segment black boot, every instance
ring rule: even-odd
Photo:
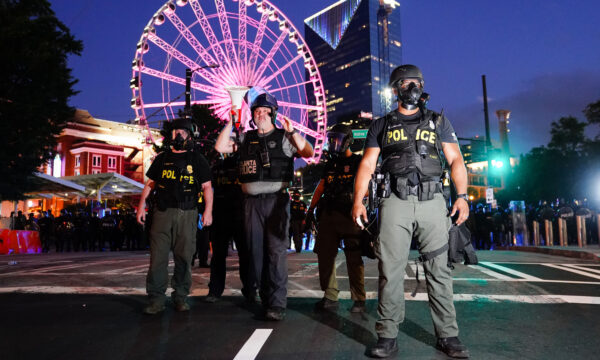
[[[369,349],[368,356],[375,358],[385,358],[390,357],[394,355],[398,352],[397,342],[395,338],[387,338],[379,337],[377,344]]]
[[[443,352],[447,355],[453,358],[468,358],[469,354],[468,350],[465,345],[463,345],[457,337],[450,337],[446,338],[437,338],[436,348]]]

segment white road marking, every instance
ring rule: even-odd
[[[562,264],[562,266],[565,266],[588,272],[599,274],[600,274],[600,270],[592,269],[580,265],[572,264]]]
[[[541,304],[565,303],[572,304],[585,304],[600,305],[600,297],[588,296],[556,295],[551,294],[535,295],[513,295],[491,294],[454,294],[454,301],[476,301],[507,302]],[[117,287],[72,287],[50,286],[36,286],[28,287],[24,287],[10,287],[0,288],[0,293],[19,293],[72,294],[103,295],[109,294],[120,295],[145,295],[145,288]],[[324,292],[316,290],[290,290],[287,295],[291,297],[314,298],[317,299],[322,298]],[[411,297],[410,293],[405,293],[405,300],[410,301],[428,301],[428,293],[417,293],[415,297]],[[241,296],[241,291],[236,289],[225,289],[224,296]],[[208,289],[197,289],[189,295],[193,297],[204,296],[208,293]],[[340,291],[339,296],[340,299],[350,299],[351,295],[349,291]],[[366,299],[377,299],[377,292],[370,291],[366,293]],[[168,296],[171,291],[167,291]]]
[[[256,329],[254,332],[237,354],[233,360],[251,360],[255,359],[266,341],[274,329]]]
[[[473,268],[477,270],[496,279],[506,281],[510,281],[514,279],[510,277],[499,273],[479,265],[467,265],[471,268]]]
[[[482,264],[489,267],[517,276],[527,280],[541,280],[541,279],[512,269],[504,266],[489,262],[479,262]]]
[[[600,279],[600,275],[595,275],[588,272],[582,271],[567,267],[554,264],[543,263],[542,265],[550,267],[577,274],[597,279]]]

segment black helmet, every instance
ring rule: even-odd
[[[294,191],[292,195],[292,199],[296,201],[299,201],[301,196],[301,195],[298,191]]]
[[[354,138],[353,137],[352,129],[348,125],[340,124],[336,124],[328,131],[327,135],[329,146],[328,150],[332,154],[340,154],[345,152],[353,142]]]
[[[420,79],[421,88],[425,87],[424,86],[424,81],[422,73],[420,69],[416,65],[404,64],[406,65],[401,65],[395,68],[392,72],[390,76],[389,87],[395,88],[398,82],[405,79]]]
[[[172,121],[171,126],[171,130],[179,129],[183,129],[188,131],[190,136],[192,136],[194,132],[193,123],[189,120],[184,118],[180,118]]]
[[[265,93],[258,95],[251,104],[251,108],[252,114],[257,107],[267,107],[271,109],[271,120],[273,124],[275,124],[278,107],[278,104],[276,98],[268,93]]]

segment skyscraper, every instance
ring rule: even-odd
[[[335,123],[342,118],[363,112],[371,112],[375,118],[391,110],[394,101],[392,93],[387,84],[392,69],[402,63],[402,49],[400,25],[400,4],[392,0],[341,0],[305,19],[305,40],[312,52],[322,77],[327,99],[329,125]]]

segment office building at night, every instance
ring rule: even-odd
[[[393,101],[391,89],[387,86],[391,70],[402,63],[402,49],[400,23],[400,5],[397,1],[383,0],[341,0],[305,19],[305,39],[314,56],[321,75],[326,93],[328,117],[328,124],[337,123],[340,119],[363,112],[373,113],[373,117],[378,117],[391,110]]]

